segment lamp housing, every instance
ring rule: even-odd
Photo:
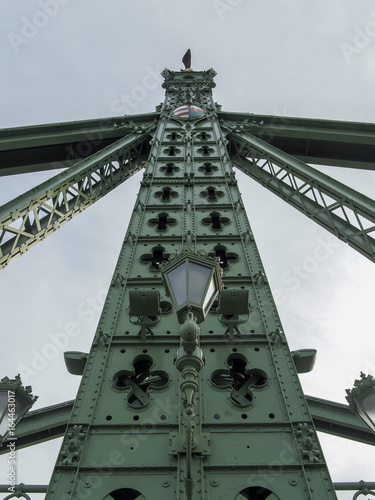
[[[218,309],[218,313],[224,316],[233,316],[240,315],[249,314],[249,291],[244,289],[225,289],[220,291]]]
[[[11,436],[15,435],[15,426],[29,410],[37,399],[37,396],[33,396],[31,386],[23,387],[20,376],[18,375],[13,379],[9,379],[7,376],[0,380],[0,444]]]
[[[205,318],[220,289],[222,288],[221,269],[217,260],[191,252],[185,251],[170,261],[164,264],[161,269],[163,280],[167,295],[171,298],[177,314],[180,325],[185,321],[187,312],[191,311],[197,323],[202,322]]]
[[[68,351],[64,353],[64,359],[68,372],[74,375],[83,375],[86,364],[88,357],[88,353],[81,352],[77,351]]]
[[[354,388],[350,390],[346,390],[347,394],[346,398],[349,403],[350,409],[360,417],[367,425],[374,434],[375,432],[375,380],[373,376],[360,373],[361,379],[355,381]]]
[[[301,350],[292,351],[291,354],[298,374],[299,373],[307,373],[312,371],[314,367],[316,359],[317,354],[317,350],[313,349],[299,349]]]
[[[143,316],[152,317],[156,317],[160,315],[160,295],[158,290],[146,289],[135,289],[129,291],[129,315],[132,316],[142,317]]]

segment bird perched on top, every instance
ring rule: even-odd
[[[185,66],[185,71],[193,71],[191,67],[191,52],[189,48],[183,57],[182,61]]]

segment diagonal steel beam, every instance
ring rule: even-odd
[[[146,126],[159,118],[160,113],[149,113],[147,114],[70,122],[21,127],[0,130],[0,176],[46,170],[67,168],[86,158],[131,133],[138,127]]]
[[[307,163],[364,169],[375,170],[375,124],[371,123],[349,122],[345,121],[299,118],[284,116],[275,116],[244,113],[219,112],[218,117],[225,122],[229,122],[247,132],[293,156]]]
[[[73,166],[13,200],[0,207],[0,268],[4,267],[12,260],[16,258],[64,224],[141,169],[148,155],[150,134],[156,125],[150,124],[140,131],[130,134]]]
[[[17,440],[17,449],[21,449],[30,446],[44,442],[63,436],[65,433],[72,409],[74,401],[67,401],[62,403],[28,412],[19,422],[16,427],[16,431],[14,436]],[[0,448],[0,455],[10,452],[4,443]]]
[[[318,431],[368,444],[375,446],[375,435],[359,416],[352,412],[347,405],[306,395],[306,400],[315,426]]]
[[[375,202],[371,199],[352,189],[271,145],[230,124],[222,124],[229,132],[229,153],[232,161],[238,168],[284,200],[375,263]]]

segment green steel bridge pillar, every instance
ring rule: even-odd
[[[211,69],[207,71],[163,71],[166,93],[138,195],[91,349],[87,357],[82,357],[74,371],[83,376],[46,496],[46,500],[207,500],[211,499],[234,500],[328,500],[337,498],[299,380],[295,363],[285,336],[243,204],[228,151],[226,135],[217,116],[218,109],[212,98],[215,72]],[[200,327],[199,349],[203,355],[181,362],[179,321],[164,287],[162,277],[163,264],[182,252],[218,260],[221,268],[224,290],[235,299],[247,290],[249,307],[247,315],[224,314],[215,301]],[[156,311],[149,309],[149,295],[161,297]],[[185,409],[188,391],[194,402],[193,415]],[[135,296],[135,309],[140,308],[134,315],[129,302]]]

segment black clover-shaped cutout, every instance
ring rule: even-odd
[[[155,197],[160,198],[162,202],[163,201],[169,201],[173,198],[178,196],[178,192],[171,189],[171,187],[167,186],[165,187],[163,187],[161,191],[159,191],[155,192]]]
[[[263,370],[247,368],[248,364],[247,358],[240,354],[233,354],[227,357],[227,363],[230,369],[219,369],[212,372],[211,381],[217,388],[226,389],[231,387],[230,397],[233,403],[239,406],[246,407],[253,401],[253,393],[252,389],[264,387],[268,380],[268,376]]]
[[[237,253],[233,252],[228,252],[226,246],[219,244],[214,247],[214,252],[209,252],[208,256],[219,257],[219,262],[220,266],[223,270],[228,268],[230,263],[238,260],[239,256]]]
[[[149,263],[150,270],[154,271],[159,270],[161,263],[168,261],[170,254],[165,252],[165,248],[161,245],[158,245],[152,248],[152,252],[150,255],[149,253],[141,255],[140,260],[143,263]]]
[[[216,230],[220,230],[224,227],[222,226],[230,224],[230,219],[227,217],[221,216],[220,212],[218,212],[214,211],[209,214],[209,217],[206,217],[202,219],[202,223],[205,224],[210,225],[212,229]]]
[[[220,197],[224,196],[224,192],[215,188],[216,187],[210,186],[203,191],[201,191],[200,195],[204,197],[207,197],[208,200],[213,201],[217,201],[219,197]]]
[[[168,213],[164,212],[157,214],[157,217],[156,217],[149,219],[148,223],[151,225],[155,226],[156,230],[162,231],[167,230],[168,226],[173,225],[177,223],[177,219],[170,217]]]
[[[140,355],[135,358],[133,362],[134,369],[131,371],[124,370],[116,373],[113,378],[113,385],[118,389],[128,389],[127,400],[130,405],[135,408],[143,407],[148,404],[151,398],[149,389],[158,390],[165,388],[168,384],[169,380],[169,375],[164,371],[151,369],[154,364],[152,357],[147,355]]]
[[[202,172],[202,173],[210,175],[211,174],[215,173],[218,169],[218,167],[209,162],[205,162],[203,165],[198,168],[198,171]]]
[[[173,163],[165,163],[167,164],[161,167],[160,166],[160,171],[164,173],[162,174],[168,175],[172,175],[177,172],[179,171],[179,167],[177,166]]]
[[[215,151],[214,148],[210,147],[211,146],[204,145],[197,150],[200,155],[204,156],[212,154]]]

